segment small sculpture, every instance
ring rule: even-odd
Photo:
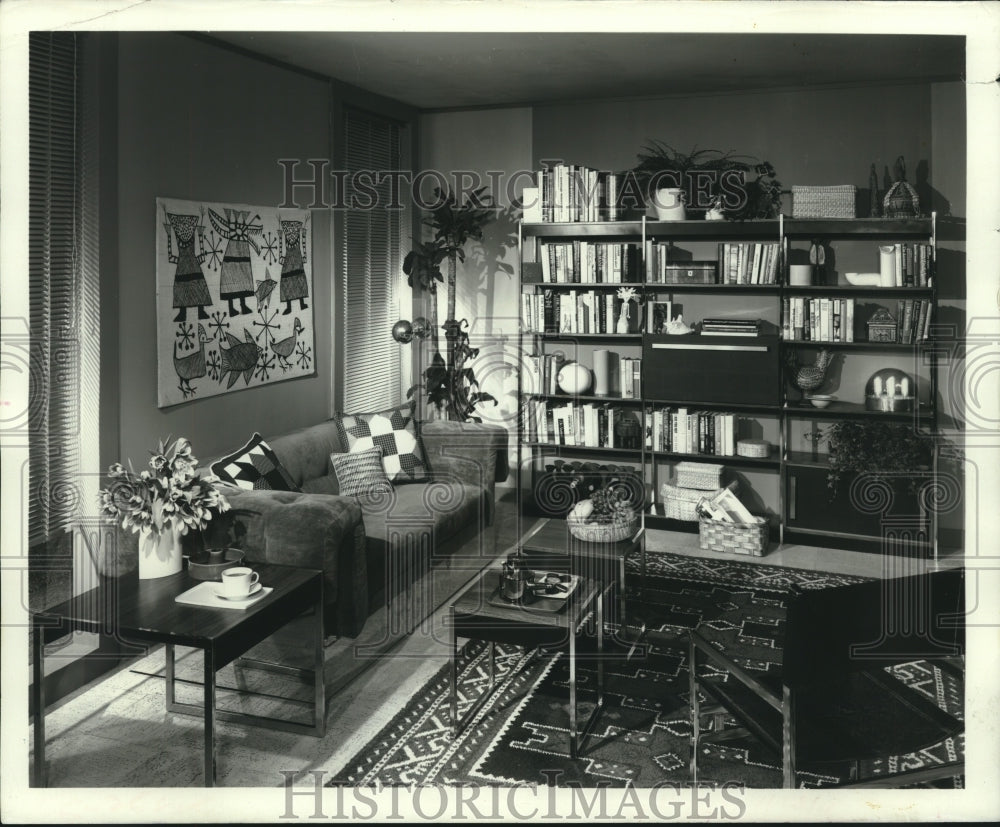
[[[673,335],[680,335],[692,333],[692,328],[684,322],[682,314],[678,314],[674,319],[668,322],[665,326],[665,333]]]
[[[827,372],[833,360],[832,352],[822,348],[817,355],[815,363],[810,366],[799,364],[795,353],[790,353],[788,359],[788,365],[791,375],[792,383],[800,390],[806,394],[819,388],[825,380]]]
[[[629,308],[632,301],[637,301],[637,293],[635,289],[631,287],[621,287],[617,292],[617,297],[623,302],[620,314],[617,322],[616,333],[621,334],[625,334],[629,333],[630,323],[629,325],[630,312]]]

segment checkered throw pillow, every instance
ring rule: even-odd
[[[218,460],[210,466],[212,472],[222,480],[247,490],[260,489],[298,492],[300,490],[272,450],[258,433],[254,433],[246,444],[229,455]]]
[[[367,450],[347,453],[334,453],[330,455],[331,464],[338,481],[341,495],[355,496],[383,489],[391,489],[391,484],[383,470],[381,451],[377,446]]]
[[[338,414],[335,418],[342,442],[349,453],[364,451],[374,447],[381,449],[383,467],[386,475],[392,483],[426,481],[428,477],[424,453],[417,435],[412,406],[405,405],[397,408],[372,413]]]

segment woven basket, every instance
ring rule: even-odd
[[[745,439],[737,441],[737,453],[739,456],[753,458],[767,458],[770,454],[771,448],[771,444],[768,440]]]
[[[764,518],[755,517],[755,524],[731,523],[700,516],[699,521],[700,549],[752,556],[764,556],[769,542],[769,523]]]
[[[681,462],[676,465],[676,485],[682,488],[709,490],[718,489],[721,485],[721,480],[724,466],[714,464],[695,462]]]
[[[792,186],[792,214],[794,218],[855,218],[856,187],[852,185],[843,185],[839,186]]]
[[[662,483],[660,491],[664,506],[665,516],[672,519],[693,522],[698,520],[698,514],[697,507],[701,500],[706,498],[710,499],[718,493],[721,489],[710,490],[686,488],[668,483]]]
[[[578,539],[586,542],[603,543],[619,542],[632,537],[638,529],[639,521],[638,515],[627,523],[618,522],[612,523],[588,523],[583,519],[571,515],[567,517],[567,525],[571,535]]]

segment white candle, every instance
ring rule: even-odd
[[[901,384],[900,386],[901,390],[901,394],[904,398],[909,396],[909,385],[907,376],[901,379]]]
[[[879,396],[882,394],[882,380],[880,376],[874,377],[874,382],[873,386],[874,390],[874,395]]]
[[[891,397],[895,395],[895,378],[891,376],[887,378],[886,386],[886,390],[887,394]]]

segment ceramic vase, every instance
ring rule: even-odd
[[[656,191],[653,204],[658,220],[663,221],[669,221],[686,220],[686,210],[684,202],[684,191],[679,188],[661,188]]]
[[[624,302],[621,312],[617,321],[616,329],[616,333],[620,335],[629,333],[629,313],[628,302]]]
[[[600,396],[607,396],[610,392],[611,352],[606,349],[594,350],[594,394]]]
[[[139,560],[138,573],[139,579],[154,579],[175,574],[182,570],[182,545],[180,528],[172,527],[155,533],[143,528],[139,533]]]

